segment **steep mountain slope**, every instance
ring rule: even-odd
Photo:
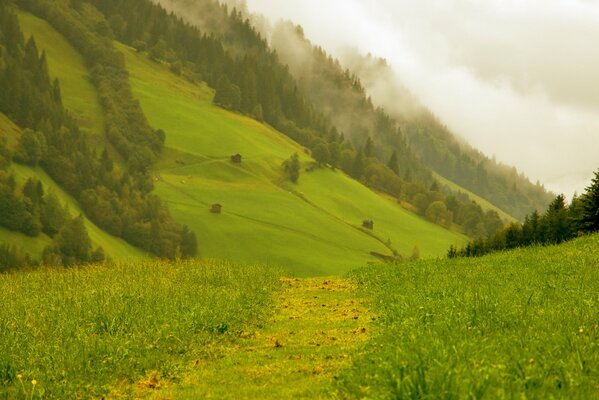
[[[430,169],[492,203],[514,217],[521,219],[535,209],[543,210],[554,197],[540,185],[532,183],[513,168],[498,163],[456,138],[452,132],[398,82],[397,78],[387,63],[383,60],[352,53],[344,57],[343,65],[305,37],[302,29],[289,23],[279,23],[270,34],[272,47],[276,50],[282,62],[287,64],[302,89],[316,106],[327,111],[327,115],[358,145],[363,145],[369,136],[377,147],[377,156],[386,161],[395,149],[400,154],[405,153],[402,142],[398,144],[396,139],[385,126],[398,124],[409,145],[409,150],[419,157],[418,161]]]
[[[18,12],[19,20],[24,36],[28,38],[33,35],[40,50],[45,50],[47,62],[53,78],[57,78],[60,82],[62,92],[63,103],[75,119],[82,131],[94,135],[103,136],[104,122],[103,111],[100,105],[96,90],[90,80],[90,75],[83,58],[49,23],[27,12]]]
[[[417,245],[422,255],[435,256],[443,254],[450,243],[463,241],[465,237],[425,221],[347,177],[341,172],[323,168],[301,173],[299,186],[285,181],[281,163],[295,152],[299,153],[304,168],[314,164],[301,147],[273,129],[256,121],[215,107],[212,103],[213,91],[203,84],[193,84],[171,73],[165,65],[161,65],[125,46],[119,46],[125,57],[132,87],[152,125],[165,130],[167,149],[157,171],[156,192],[168,203],[175,218],[189,225],[198,235],[201,257],[225,257],[246,262],[266,262],[285,266],[293,273],[299,275],[343,273],[356,264],[377,260],[369,253],[374,252],[390,256],[392,247],[407,257]],[[364,219],[375,219],[374,232],[362,231],[361,224]],[[223,213],[219,215],[208,213],[213,203],[223,204]],[[229,156],[236,153],[242,154],[243,162],[239,166],[230,162]]]

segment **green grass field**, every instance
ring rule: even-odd
[[[195,359],[218,358],[219,347],[228,345],[244,331],[254,331],[270,312],[274,292],[279,286],[278,278],[280,271],[260,266],[242,266],[220,262],[210,263],[195,261],[176,264],[147,261],[113,266],[95,267],[0,274],[0,290],[4,302],[0,310],[0,399],[77,398],[133,398],[139,388],[156,388],[162,382],[175,382],[195,366]]]
[[[344,373],[339,384],[343,398],[448,398],[511,398],[536,398],[591,399],[599,397],[599,277],[599,234],[577,240],[557,247],[542,247],[518,250],[475,259],[427,261],[406,265],[373,267],[355,272],[351,275],[361,285],[364,294],[371,298],[371,305],[380,316],[378,337],[373,340],[365,356]]]
[[[407,257],[417,245],[423,256],[438,256],[444,254],[450,244],[464,243],[466,237],[426,222],[340,173],[323,169],[302,173],[299,186],[285,182],[281,163],[295,152],[299,152],[304,169],[312,163],[302,147],[271,128],[252,119],[228,112],[212,105],[213,91],[203,84],[195,85],[172,74],[163,66],[125,46],[116,44],[125,55],[133,89],[152,125],[165,130],[167,150],[157,172],[156,192],[168,203],[174,217],[189,226],[197,233],[201,257],[225,258],[242,262],[275,264],[285,267],[290,274],[300,276],[342,274],[355,266],[378,260],[369,253],[374,252],[390,255],[392,247]],[[362,220],[376,218],[373,235],[360,230]],[[223,204],[223,214],[211,215],[208,210],[213,203]],[[230,154],[242,153],[243,163],[236,166],[229,161]]]

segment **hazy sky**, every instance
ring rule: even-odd
[[[338,57],[349,47],[387,59],[405,85],[449,127],[488,155],[516,167],[534,181],[538,179],[553,191],[567,193],[582,192],[599,166],[599,0],[417,0],[247,0],[250,11],[263,14],[274,22],[280,19],[290,19],[303,26],[307,37]]]

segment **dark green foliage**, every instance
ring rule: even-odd
[[[223,75],[219,80],[216,87],[216,91],[214,99],[214,103],[228,109],[235,110],[239,110],[241,106],[241,91],[239,87],[231,83],[227,77]]]
[[[182,231],[181,254],[184,257],[193,257],[197,255],[198,251],[197,245],[197,241],[195,233],[186,226],[184,226]]]
[[[38,236],[42,232],[54,237],[54,243],[45,250],[42,258],[44,262],[50,265],[70,265],[103,260],[103,252],[90,257],[91,242],[84,225],[82,216],[70,220],[68,213],[53,193],[45,195],[43,186],[39,180],[32,178],[28,179],[21,190],[17,187],[14,176],[4,171],[0,171],[0,225],[10,230],[22,232],[33,237]],[[0,247],[0,270],[35,265],[28,255],[13,246]]]
[[[6,139],[4,136],[0,137],[0,170],[5,169],[11,163],[12,159],[12,154],[8,147],[6,143]]]
[[[294,153],[292,156],[283,163],[283,167],[289,178],[293,183],[297,183],[299,179],[300,175],[301,166],[298,153]]]
[[[599,170],[597,170],[590,186],[586,190],[586,194],[582,197],[581,212],[582,212],[581,227],[584,231],[599,231]]]
[[[83,215],[78,216],[65,223],[59,232],[55,240],[55,253],[62,257],[62,264],[66,266],[74,265],[89,262],[91,254],[92,246],[91,241],[85,227]]]
[[[20,136],[18,148],[14,156],[14,160],[20,163],[35,166],[44,158],[47,150],[46,141],[45,137],[43,133],[34,131],[30,129],[25,129]]]
[[[105,253],[102,247],[100,246],[99,246],[91,253],[90,258],[90,262],[93,263],[99,263],[105,261],[106,257],[105,258]]]
[[[40,210],[40,219],[43,232],[52,237],[58,233],[69,217],[67,210],[60,203],[55,194],[49,193],[45,198]]]
[[[582,197],[574,197],[570,205],[566,205],[564,195],[559,195],[552,201],[544,215],[540,215],[536,211],[526,217],[524,223],[512,223],[496,233],[489,233],[484,240],[483,235],[472,241],[465,247],[458,251],[452,248],[448,252],[449,257],[472,257],[481,256],[490,252],[534,245],[547,245],[558,244],[571,239],[585,232],[594,232],[599,230],[599,224],[592,226],[593,221],[597,221],[599,213],[599,199],[597,195],[599,187],[599,172],[597,172],[592,184],[587,188],[587,192]]]
[[[13,231],[18,231],[32,237],[36,236],[40,233],[41,227],[38,214],[39,210],[39,204],[37,204],[28,197],[17,187],[14,175],[10,174],[5,171],[0,170],[0,226],[1,226]]]
[[[387,164],[387,165],[391,170],[397,174],[399,174],[399,164],[397,152],[398,151],[394,150]]]
[[[23,267],[35,265],[35,261],[31,260],[30,255],[26,253],[15,245],[11,245],[4,243],[0,243],[0,273],[14,269],[18,269]],[[2,382],[0,379],[0,385]]]
[[[319,165],[326,165],[330,160],[331,155],[330,154],[328,147],[325,143],[320,143],[314,147],[312,154],[313,157]]]

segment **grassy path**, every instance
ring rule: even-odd
[[[335,397],[333,385],[335,374],[341,369],[351,363],[352,356],[356,356],[370,335],[370,323],[373,317],[355,296],[351,282],[340,278],[284,279],[282,281],[283,288],[279,294],[277,309],[268,323],[256,332],[246,332],[231,346],[217,346],[209,350],[204,358],[196,361],[193,371],[188,374],[176,385],[163,387],[158,390],[152,389],[152,380],[139,384],[138,396],[142,398],[174,399],[185,398],[243,399],[320,398]]]

